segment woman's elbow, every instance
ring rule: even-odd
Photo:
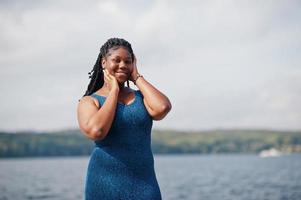
[[[105,138],[104,134],[105,136],[103,129],[98,127],[85,127],[87,128],[82,128],[83,131],[88,138],[95,141],[96,140],[103,140]]]
[[[172,107],[170,103],[169,104],[165,104],[161,106],[161,108],[156,112],[157,113],[153,115],[153,119],[156,120],[161,120],[168,114]]]
[[[89,133],[90,136],[92,140],[102,140],[106,137],[105,136],[104,132],[102,128],[94,127],[96,128],[92,128]]]
[[[163,113],[167,114],[172,108],[172,107],[171,103],[167,103],[169,104],[164,104],[161,108],[161,113]]]

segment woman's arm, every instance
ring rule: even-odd
[[[78,105],[77,113],[79,126],[82,132],[84,132],[87,137],[93,140],[100,140],[104,139],[107,135],[112,124],[115,114],[117,103],[118,98],[119,88],[118,84],[114,76],[110,75],[105,71],[104,73],[106,82],[110,82],[109,84],[111,89],[104,104],[98,108],[97,106],[91,97],[86,96],[81,99]]]
[[[93,140],[100,140],[105,138],[111,126],[112,122],[114,118],[116,107],[117,102],[118,92],[114,91],[111,91],[108,96],[104,104],[98,109],[91,97],[85,97],[81,99],[78,105],[78,121],[80,129],[85,133],[87,137]]]
[[[158,90],[142,77],[139,77],[137,81],[136,80],[136,85],[144,96],[144,103],[146,107],[147,110],[154,120],[160,120],[164,118],[171,109],[172,107],[170,102],[168,98],[162,93]]]
[[[134,60],[133,66],[133,70],[131,79],[136,85],[144,96],[144,103],[148,112],[152,117],[155,120],[160,120],[164,118],[170,110],[171,110],[172,106],[168,98],[162,93],[157,89],[143,77],[140,77],[137,79],[139,73],[138,72],[136,64],[136,57]]]

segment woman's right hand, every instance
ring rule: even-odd
[[[108,91],[117,90],[119,91],[119,86],[117,80],[114,76],[109,73],[107,69],[105,69],[103,70],[104,74],[104,85],[105,83],[108,88],[110,90]]]

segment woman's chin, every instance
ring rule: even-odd
[[[119,84],[123,84],[128,80],[130,79],[126,78],[123,78],[120,77],[116,78]]]

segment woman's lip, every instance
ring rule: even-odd
[[[123,74],[127,75],[127,72],[115,72],[119,74]]]

